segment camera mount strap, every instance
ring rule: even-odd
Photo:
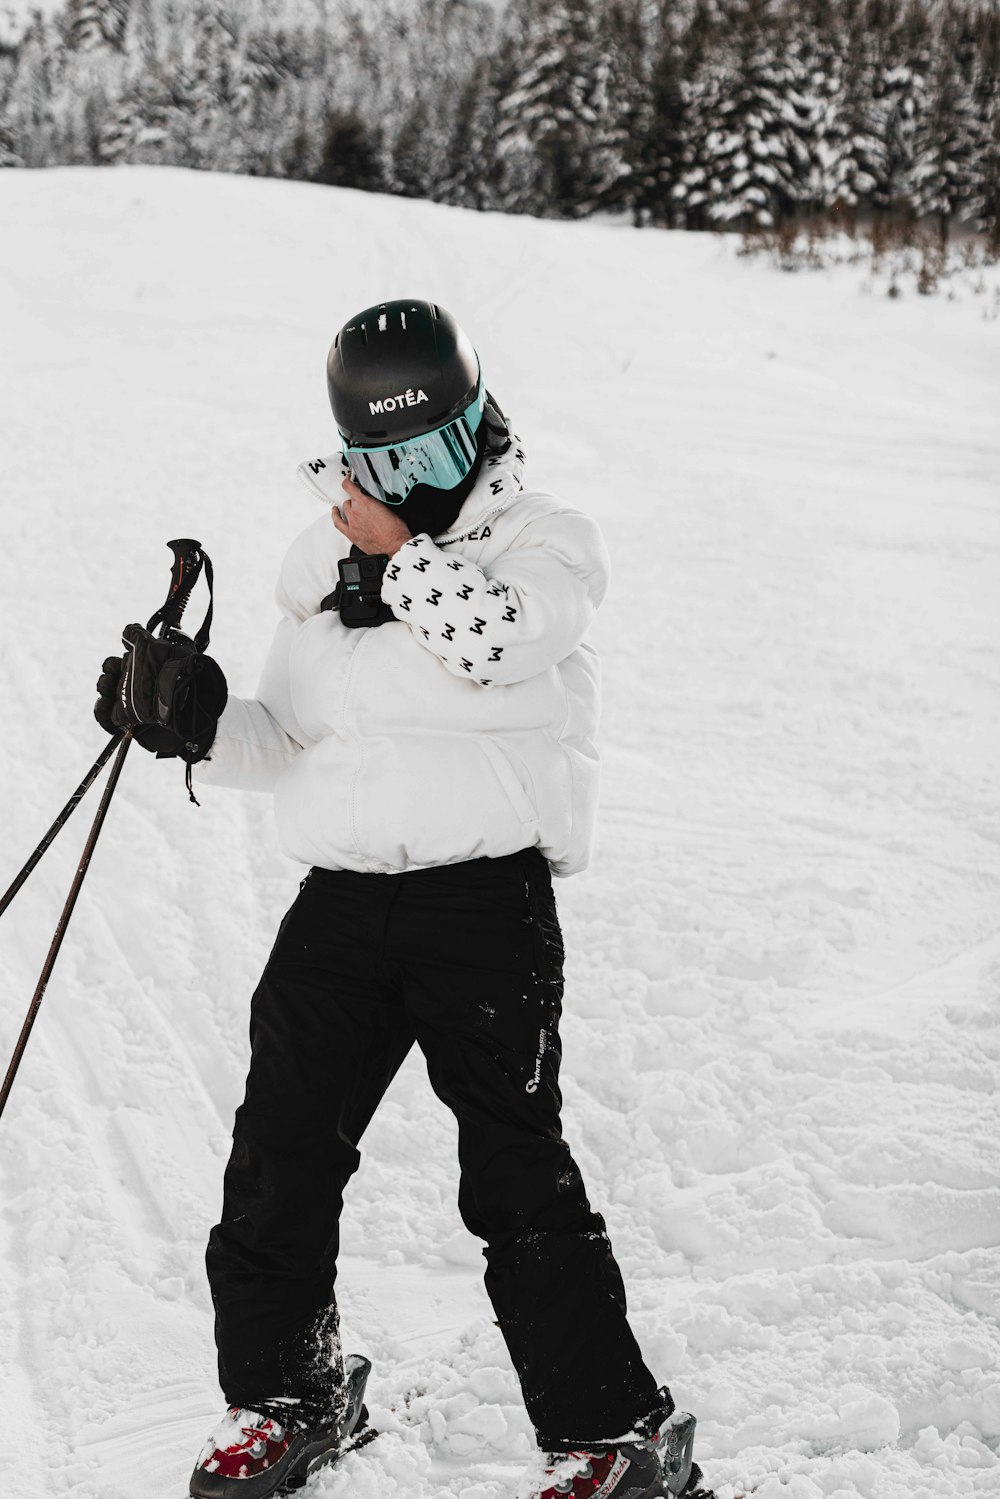
[[[384,554],[367,554],[352,543],[349,557],[338,561],[339,580],[334,590],[321,601],[320,611],[338,611],[343,624],[349,628],[377,627],[397,619],[392,610],[381,598],[381,583],[389,558]]]

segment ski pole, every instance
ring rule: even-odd
[[[190,596],[204,566],[210,579],[211,563],[197,541],[185,538],[167,543],[174,553],[170,587],[164,604],[146,625],[149,631],[161,624],[160,636],[170,626],[179,626]],[[121,743],[123,735],[119,733],[112,737],[57,817],[46,834],[0,900],[0,917],[4,913],[115,751]],[[207,622],[211,620],[211,604]]]
[[[68,896],[58,923],[26,1017],[0,1092],[0,1115],[1,1117],[23,1055],[66,931],[129,748],[132,742],[131,731],[126,731],[118,741],[118,753],[113,766]]]
[[[0,900],[0,916],[5,911],[65,824],[101,771],[121,743],[123,735],[119,734],[111,738],[53,823],[28,860]]]
[[[90,862],[132,740],[131,729],[113,738],[62,816],[62,821],[54,826],[4,898],[7,905],[49,844],[117,746],[118,751],[36,987],[0,1092],[0,1117],[4,1110]],[[179,627],[184,610],[204,566],[210,578],[210,564],[199,543],[189,538],[168,543],[174,554],[170,588],[164,605],[152,617],[147,627],[151,630],[158,625],[160,639],[165,638],[171,629]],[[210,603],[206,620],[196,638],[206,640],[212,612]]]

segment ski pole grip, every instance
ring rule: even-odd
[[[184,612],[203,569],[209,585],[209,605],[205,621],[195,637],[195,642],[199,651],[204,651],[208,643],[212,612],[212,568],[210,560],[197,540],[190,538],[180,538],[167,543],[173,553],[174,559],[171,571],[171,582],[165,603],[148,621],[147,629],[151,632],[160,625],[162,634],[171,628],[179,628]]]
[[[191,594],[203,568],[204,556],[199,542],[190,538],[182,538],[168,542],[174,558],[171,570],[171,581],[166,600],[159,610],[150,618],[146,628],[151,632],[158,626],[178,629]]]

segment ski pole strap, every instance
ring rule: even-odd
[[[194,639],[199,653],[203,653],[207,649],[210,639],[210,631],[213,615],[214,599],[213,595],[214,577],[212,563],[207,553],[201,552],[205,578],[209,593],[209,601],[204,620]]]
[[[210,559],[197,540],[182,537],[167,543],[174,555],[170,587],[164,604],[148,621],[147,630],[151,632],[162,625],[162,633],[171,628],[179,628],[184,611],[203,569],[209,589],[209,605],[202,625],[193,638],[197,649],[200,653],[205,651],[209,643],[213,609],[213,571]]]

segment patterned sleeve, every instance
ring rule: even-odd
[[[584,514],[568,511],[525,528],[516,545],[486,571],[465,558],[446,553],[425,533],[402,545],[389,564],[383,580],[382,598],[426,648],[453,673],[485,687],[520,682],[549,669],[577,648],[589,628],[607,587],[608,557],[597,525]]]

